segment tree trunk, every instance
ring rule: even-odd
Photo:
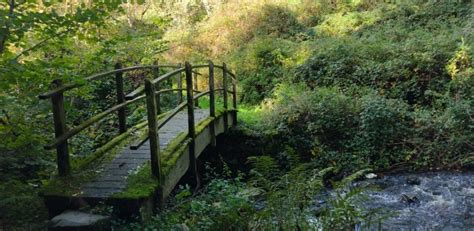
[[[0,33],[0,54],[2,54],[4,52],[5,48],[5,44],[9,34],[9,32],[11,20],[13,17],[14,10],[15,6],[15,0],[11,0],[9,1],[8,2],[9,8],[8,19],[5,24],[5,28],[2,29],[2,33]]]

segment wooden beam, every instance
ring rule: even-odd
[[[212,61],[209,61],[209,90],[210,110],[210,117],[215,117],[215,95],[214,76],[214,65]],[[211,145],[212,147],[216,147],[216,141],[215,126],[214,119],[213,121],[210,125]]]
[[[180,73],[179,75],[178,73],[177,80],[177,88],[181,89],[183,88],[182,83],[182,73]],[[183,96],[182,91],[178,91],[178,104],[181,104],[183,101]],[[179,68],[181,68],[181,64],[178,64]]]
[[[236,88],[237,83],[235,82],[237,82],[236,78],[232,78],[232,90],[233,100],[232,98],[233,106],[233,111],[234,109],[233,118],[233,126],[236,126],[237,124],[237,86]]]
[[[156,103],[156,111],[157,115],[160,114],[161,114],[161,100],[160,93],[156,93],[155,91]],[[160,77],[159,70],[158,62],[156,61],[154,62],[154,66],[152,69],[153,79],[156,79]],[[160,84],[162,83],[157,83],[155,86],[155,90],[158,91],[160,90]]]
[[[198,86],[198,81],[197,77],[198,77],[197,73],[194,73],[194,78],[193,83],[194,87],[194,91],[199,91]],[[197,98],[195,101],[195,107],[199,107],[199,101]]]
[[[121,103],[125,102],[124,86],[123,81],[123,72],[116,72],[115,75],[116,88],[117,104],[121,104]],[[121,134],[127,131],[126,123],[126,108],[124,107],[120,108],[117,112],[119,125],[119,133]],[[116,69],[122,69],[122,64],[120,63],[116,63],[115,68]]]
[[[185,71],[187,95],[187,100],[188,122],[188,136],[190,140],[189,156],[190,164],[190,170],[194,177],[196,182],[196,189],[200,187],[200,181],[198,173],[195,152],[195,135],[196,137],[195,130],[194,111],[193,82],[192,67],[190,63],[186,62],[185,65]]]
[[[152,175],[161,180],[162,175],[160,151],[157,123],[156,113],[155,90],[154,85],[150,79],[145,79],[145,87],[147,107],[148,129],[148,133],[150,145],[150,156]]]
[[[223,69],[222,67],[223,77],[223,89],[224,107],[224,128],[226,132],[228,128],[228,118],[227,114],[228,108],[228,88],[227,67],[225,63],[223,63]]]
[[[62,136],[66,131],[66,120],[64,106],[64,97],[62,92],[53,96],[52,97],[53,115],[54,123],[55,137],[57,138]],[[57,158],[58,174],[61,176],[66,176],[70,174],[70,163],[68,149],[68,144],[66,140],[60,144],[56,148],[57,154]],[[61,80],[57,79],[52,82],[52,89],[61,88],[63,85]]]

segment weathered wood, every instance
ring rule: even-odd
[[[116,88],[117,104],[121,104],[121,103],[125,102],[124,86],[123,81],[123,72],[116,72],[115,75]],[[122,108],[121,108],[117,111],[118,115],[119,129],[120,134],[124,133],[127,129],[126,124],[126,108],[124,107]],[[115,68],[116,69],[122,69],[122,64],[120,63],[116,63]]]
[[[209,93],[210,109],[209,107],[211,117],[215,117],[215,95],[214,76],[214,65],[212,61],[208,61],[209,63]],[[216,139],[215,126],[214,121],[213,121],[210,126],[211,144],[212,147],[216,147]]]
[[[85,121],[81,124],[71,129],[64,133],[60,136],[56,138],[53,142],[49,144],[44,146],[44,148],[48,150],[57,147],[61,144],[65,142],[71,137],[83,130],[92,124],[102,119],[108,115],[126,106],[136,102],[144,98],[146,96],[141,96],[134,99],[114,106],[92,117]]]
[[[89,76],[85,78],[84,77],[86,83],[97,80],[103,77],[114,74],[120,72],[124,73],[125,72],[136,70],[140,70],[149,69],[153,68],[152,64],[147,66],[135,66],[112,70]],[[45,93],[38,96],[41,99],[45,99],[53,97],[53,96],[64,92],[81,86],[86,85],[83,83],[73,83],[69,84],[65,84],[63,85],[59,88],[52,89],[51,91]],[[179,66],[175,65],[160,65],[161,68],[176,68]],[[142,91],[143,93],[143,88]]]
[[[163,205],[164,198],[169,194],[187,170],[195,177],[197,189],[200,185],[200,181],[196,161],[200,154],[209,144],[216,145],[216,135],[226,131],[230,124],[228,120],[233,120],[232,125],[236,123],[237,96],[235,76],[227,68],[225,62],[222,66],[223,76],[223,88],[215,88],[215,81],[214,70],[216,66],[209,60],[209,64],[193,66],[186,62],[185,66],[159,77],[159,65],[155,64],[150,66],[153,74],[153,79],[146,79],[140,95],[134,96],[132,100],[125,101],[126,97],[123,94],[123,70],[114,72],[117,84],[117,98],[118,104],[107,110],[94,116],[78,126],[70,130],[66,130],[63,100],[63,94],[55,93],[53,99],[53,112],[55,116],[55,123],[56,139],[52,147],[58,147],[58,167],[61,175],[68,175],[70,170],[61,170],[60,163],[60,150],[65,153],[69,163],[69,157],[67,151],[67,140],[74,135],[110,113],[123,109],[130,104],[145,98],[147,105],[148,131],[148,141],[142,142],[135,151],[127,148],[115,156],[113,160],[107,160],[98,167],[99,175],[93,181],[83,184],[79,193],[69,196],[73,198],[85,198],[116,199],[115,194],[120,192],[129,193],[127,186],[127,177],[146,163],[151,162],[152,175],[160,179],[160,185],[155,186],[153,196],[142,196],[151,199],[157,199],[159,205]],[[184,89],[187,95],[186,102],[180,104],[158,122],[158,104],[161,93],[178,90],[181,94]],[[195,67],[209,67],[209,91],[199,92],[197,84],[197,75],[193,75]],[[166,177],[163,173],[160,150],[166,150],[174,141],[173,148],[166,151],[170,156],[162,157],[168,160],[171,156],[174,164],[166,169]],[[222,91],[224,99],[224,114],[216,116],[215,91]],[[162,81],[174,79],[174,75],[179,76],[178,89],[169,89],[157,90],[161,85]],[[195,109],[195,101],[209,93],[210,109]],[[232,94],[232,111],[228,105],[228,94]],[[186,78],[186,85],[183,89],[182,77],[184,71]],[[64,85],[59,82],[54,89],[64,89]],[[186,139],[179,135],[187,130],[188,133]],[[203,122],[197,133],[195,125]],[[54,105],[62,105],[62,108],[55,108]],[[62,125],[62,129],[57,129],[57,124]],[[118,63],[114,68],[121,70]],[[180,136],[180,144],[175,143]],[[183,102],[182,93],[179,100]],[[58,115],[63,118],[57,120]],[[212,120],[205,120],[210,116]],[[186,106],[187,110],[182,111]]]
[[[198,74],[196,73],[194,73],[194,82],[193,80],[194,87],[194,91],[199,91],[198,86]],[[195,102],[195,107],[199,107],[199,100],[197,99],[193,102]]]
[[[186,62],[185,64],[185,68],[187,95],[187,100],[188,122],[188,138],[191,140],[189,146],[190,171],[194,176],[196,182],[196,188],[200,188],[200,182],[198,173],[196,160],[195,153],[195,136],[196,136],[195,132],[194,109],[193,84],[192,67],[190,63]]]
[[[148,128],[148,133],[150,145],[150,157],[152,174],[160,180],[162,175],[161,166],[160,153],[159,146],[160,148],[159,141],[156,114],[155,90],[154,85],[151,80],[147,79],[145,81],[145,86],[147,106]]]
[[[236,85],[237,85],[236,81],[238,81],[234,78],[232,78],[232,90],[233,100],[232,98],[234,112],[233,115],[233,126],[236,126],[237,124],[237,89]]]
[[[160,114],[161,114],[161,100],[160,93],[156,93],[155,91],[156,103],[156,111],[157,115]],[[158,63],[156,60],[154,63],[155,68],[154,66],[152,69],[153,79],[155,79],[159,78],[159,68]],[[160,83],[159,83],[155,85],[155,90],[158,91],[160,90]]]
[[[66,120],[64,106],[64,97],[62,92],[58,94],[55,94],[52,98],[52,103],[54,124],[55,136],[57,138],[62,136],[66,131]],[[65,176],[70,174],[70,163],[68,149],[68,144],[66,140],[60,144],[56,147],[57,155],[58,174],[61,176]],[[57,88],[61,88],[63,85],[61,80],[57,79],[52,82],[52,87],[53,89]]]
[[[224,68],[222,69],[223,75],[223,94],[224,106],[223,104],[224,109],[224,113],[227,113],[228,107],[228,84],[227,73],[228,75],[227,67],[225,63],[223,63],[222,67]],[[226,114],[224,117],[224,122],[225,128],[224,126],[225,131],[227,131],[228,125],[228,118]]]
[[[182,83],[182,73],[180,73],[179,75],[178,73],[177,80],[177,88],[181,89],[183,88]],[[183,96],[182,91],[178,91],[178,104],[181,104],[183,101]],[[181,64],[177,65],[180,67],[181,67]]]
[[[184,68],[179,68],[160,76],[157,78],[152,80],[152,83],[155,84],[155,85],[160,83],[171,78],[171,77],[175,75],[179,75],[183,70],[184,72]],[[139,87],[130,93],[125,96],[126,99],[129,100],[134,98],[137,97],[143,93],[145,87],[141,86]]]

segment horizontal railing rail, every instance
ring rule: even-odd
[[[39,96],[40,99],[47,99],[52,97],[56,95],[72,89],[83,86],[90,81],[94,81],[106,76],[119,73],[123,73],[135,70],[151,69],[156,68],[176,68],[180,66],[176,65],[170,65],[166,64],[164,65],[155,65],[139,66],[135,66],[124,68],[116,69],[109,71],[104,72],[97,74],[92,75],[84,78],[84,83],[75,83],[67,84],[49,91],[40,95]]]
[[[69,130],[65,133],[59,137],[56,138],[53,142],[49,144],[44,146],[46,148],[45,149],[49,150],[54,148],[85,129],[90,126],[94,123],[99,121],[104,118],[108,115],[114,112],[131,104],[135,103],[140,100],[145,98],[145,94],[141,96],[134,99],[114,106],[90,118],[79,125]]]

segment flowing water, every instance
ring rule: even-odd
[[[391,215],[375,227],[360,226],[355,229],[360,230],[470,230],[474,230],[474,173],[433,172],[431,173],[388,175],[380,179],[368,179],[355,184],[366,189],[363,193],[368,197],[362,206],[367,209],[383,209]],[[371,189],[374,185],[378,190]]]

